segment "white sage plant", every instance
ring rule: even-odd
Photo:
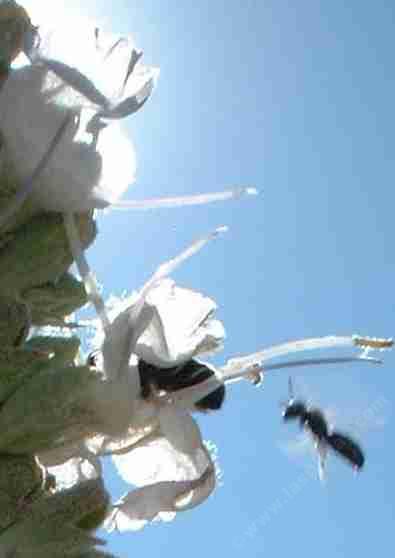
[[[35,27],[24,9],[12,0],[0,2],[0,312],[0,494],[0,557],[111,557],[99,548],[105,542],[93,535],[100,525],[111,531],[137,530],[157,519],[167,520],[204,502],[216,489],[216,465],[193,415],[220,408],[236,382],[244,380],[259,386],[266,374],[281,368],[344,362],[379,363],[369,352],[389,348],[393,341],[355,336],[329,336],[285,343],[215,365],[206,360],[223,348],[226,328],[214,315],[218,305],[208,296],[176,284],[172,277],[178,267],[227,230],[222,226],[195,241],[176,256],[159,266],[147,282],[111,310],[102,298],[84,252],[97,236],[94,211],[106,207],[144,209],[201,204],[229,199],[256,192],[250,188],[238,188],[218,193],[144,200],[120,200],[137,175],[135,148],[122,128],[122,121],[140,110],[151,96],[160,71],[142,63],[142,53],[130,39],[106,34],[95,26],[75,26],[72,40],[80,46],[78,65],[69,53],[70,30],[47,33]],[[77,331],[83,325],[69,316],[89,300],[97,311],[97,332],[89,359],[83,358]],[[102,479],[102,458],[111,455],[118,473],[135,488],[113,503]],[[331,349],[348,351],[333,357],[297,358],[294,354]],[[12,62],[23,49],[29,63],[13,69]],[[82,281],[70,274],[71,263],[76,262]],[[56,334],[46,335],[34,327],[55,327]],[[61,335],[65,327],[73,334]]]

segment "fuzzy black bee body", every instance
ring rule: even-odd
[[[211,377],[215,373],[210,368],[199,362],[193,359],[178,367],[164,368],[158,368],[140,359],[138,365],[141,387],[141,395],[143,399],[148,399],[151,395],[153,389],[162,390],[169,393],[193,386],[197,385]],[[197,411],[202,411],[219,410],[222,406],[225,396],[225,387],[222,383],[219,387],[206,396],[196,402],[195,407]]]

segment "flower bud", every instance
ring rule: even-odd
[[[0,268],[2,272],[0,278],[0,291],[4,293],[13,294],[21,292],[33,287],[55,281],[66,272],[73,262],[61,215],[57,214],[41,214],[33,218],[27,223],[18,228],[10,242],[0,250]],[[81,241],[85,247],[92,243],[96,235],[96,227],[91,214],[83,214],[78,216],[77,220]]]
[[[87,296],[83,283],[77,280],[72,274],[67,272],[58,281],[47,283],[43,285],[29,289],[23,293],[23,299],[30,307],[32,323],[37,326],[41,326],[49,324],[58,325],[64,322],[64,318],[83,306],[87,303]]]
[[[43,489],[43,483],[44,477],[42,468],[37,463],[33,456],[1,456],[0,461],[0,529],[2,530],[8,527],[17,517],[22,515],[25,503],[34,495],[38,495]]]
[[[25,303],[10,298],[4,297],[0,295],[0,346],[3,347],[11,346],[20,344],[27,336],[31,322],[29,309]]]
[[[92,401],[92,394],[97,383],[101,381],[100,376],[92,368],[69,366],[57,368],[44,369],[23,383],[3,405],[0,410],[0,452],[11,454],[35,454],[81,440],[98,431],[98,427]]]
[[[8,552],[10,556],[35,558],[46,556],[53,558],[61,558],[67,556],[89,555],[94,556],[95,546],[104,542],[90,534],[91,528],[96,529],[102,521],[107,510],[109,498],[101,479],[97,479],[78,484],[73,488],[36,500],[25,512],[24,517],[13,525],[0,536],[0,554],[7,556]],[[96,516],[96,521],[86,529],[84,525],[92,516]]]

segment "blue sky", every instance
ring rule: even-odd
[[[141,0],[137,2],[115,0],[111,2],[67,2],[69,10],[106,21],[112,30],[134,35],[148,62],[161,66],[161,75],[152,99],[128,124],[138,156],[138,179],[127,195],[136,198],[215,191],[231,186],[252,185],[260,189],[260,197],[206,207],[150,212],[112,212],[99,218],[100,234],[88,257],[108,295],[139,287],[159,263],[172,256],[193,239],[224,223],[231,231],[188,262],[174,276],[180,284],[203,291],[217,301],[228,335],[223,357],[244,354],[275,343],[310,336],[357,333],[387,337],[394,334],[393,181],[394,171],[393,104],[395,85],[393,66],[395,9],[392,2],[256,0]],[[110,537],[110,550],[122,556],[215,556],[284,556],[293,553],[309,557],[367,557],[393,547],[394,516],[393,493],[393,354],[386,354],[384,366],[353,365],[307,369],[294,374],[297,392],[333,412],[338,429],[359,425],[358,436],[367,453],[366,469],[357,477],[345,464],[330,460],[328,482],[324,487],[305,469],[316,463],[309,453],[291,455],[282,448],[296,439],[297,427],[282,425],[279,401],[287,396],[287,371],[267,376],[262,390],[239,384],[231,389],[223,412],[199,420],[205,437],[217,444],[224,481],[207,503],[195,510],[179,515],[173,523],[153,525],[138,533]],[[116,496],[126,490],[109,468],[107,482]],[[26,8],[38,3],[25,1]]]

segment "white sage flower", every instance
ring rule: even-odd
[[[146,303],[153,308],[153,316],[148,326],[138,340],[135,349],[135,353],[138,357],[151,364],[160,368],[172,367],[183,364],[195,356],[200,356],[221,350],[225,336],[225,331],[221,322],[213,317],[217,305],[213,300],[195,291],[177,286],[173,280],[165,279],[150,291],[146,298]]]
[[[13,71],[0,91],[0,127],[7,155],[16,167],[21,187],[7,211],[0,215],[0,225],[13,215],[29,195],[38,208],[57,212],[78,212],[115,205],[135,209],[144,209],[202,204],[239,197],[244,194],[256,194],[255,188],[238,188],[210,194],[141,200],[117,201],[135,179],[136,159],[132,144],[119,127],[118,121],[138,111],[149,98],[157,80],[159,69],[141,64],[142,53],[129,39],[102,34],[96,27],[86,24],[81,28],[73,26],[72,38],[73,48],[70,48],[71,35],[69,28],[58,30],[45,38],[36,41],[29,36],[25,43],[31,46],[28,52],[32,64]],[[78,68],[74,65],[78,56]]]
[[[196,360],[197,356],[215,351],[221,347],[225,334],[222,324],[213,319],[214,301],[192,290],[179,287],[166,276],[218,234],[219,230],[195,242],[175,258],[161,265],[139,292],[123,302],[122,307],[115,310],[116,316],[109,316],[102,300],[98,305],[104,339],[101,348],[105,381],[95,383],[90,400],[96,423],[101,425],[97,435],[86,440],[86,448],[96,456],[112,455],[120,474],[138,489],[127,494],[113,506],[106,522],[108,529],[137,529],[156,519],[172,518],[176,512],[198,505],[208,497],[215,485],[215,468],[203,445],[199,428],[189,413],[198,410],[201,400],[216,391],[224,389],[224,384],[241,379],[251,380],[256,384],[264,372],[285,367],[328,362],[362,361],[377,362],[363,354],[336,358],[306,359],[270,362],[275,359],[297,352],[315,349],[342,348],[364,348],[370,344],[362,337],[330,337],[305,340],[282,344],[244,357],[233,358],[223,366],[214,367]],[[203,380],[177,384],[179,375],[192,366],[192,373],[206,371]],[[152,387],[145,393],[142,363],[152,369]],[[89,268],[85,267],[85,276],[89,278]],[[380,342],[374,339],[374,347]],[[169,373],[174,375],[169,382]],[[82,267],[87,265],[83,258]]]
[[[70,118],[52,156],[48,160],[31,194],[35,202],[41,209],[59,211],[83,211],[96,207],[104,207],[124,192],[134,180],[136,164],[135,152],[131,142],[122,131],[117,123],[104,127],[96,136],[88,131],[88,124],[97,111],[84,105],[82,95],[73,95],[73,88],[60,78],[44,64],[35,63],[12,72],[0,93],[0,129],[4,138],[5,149],[17,169],[19,179],[23,184],[32,175],[68,114]],[[85,46],[81,45],[82,53]]]
[[[134,180],[136,164],[135,153],[131,142],[123,132],[116,121],[107,127],[108,119],[117,120],[137,110],[147,99],[151,92],[157,76],[157,69],[147,68],[134,58],[137,51],[127,40],[110,38],[113,47],[107,53],[95,48],[94,31],[87,29],[73,31],[73,45],[79,45],[78,59],[81,69],[68,65],[67,48],[64,31],[58,31],[33,52],[33,64],[12,71],[0,94],[0,129],[3,135],[6,151],[15,164],[21,183],[26,182],[33,173],[68,114],[69,119],[52,155],[46,162],[31,194],[40,209],[60,211],[82,211],[97,207],[104,207],[120,196]],[[70,41],[70,33],[68,28],[66,40]]]

